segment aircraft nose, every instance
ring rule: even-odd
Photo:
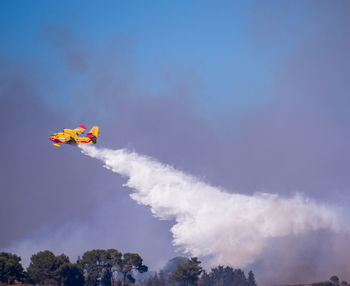
[[[53,136],[49,136],[49,139],[54,142],[55,141],[55,137]]]
[[[55,143],[63,143],[61,141],[54,136],[50,136],[49,139]]]

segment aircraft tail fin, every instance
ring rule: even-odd
[[[86,137],[90,138],[94,145],[95,144],[96,144],[99,131],[99,127],[97,126],[93,126],[91,130],[90,129],[89,133],[86,134]]]

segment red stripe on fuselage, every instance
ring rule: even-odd
[[[54,137],[49,137],[50,140],[56,143],[64,143],[58,139]]]

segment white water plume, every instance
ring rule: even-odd
[[[230,265],[236,267],[243,267],[255,261],[267,246],[269,239],[284,237],[288,235],[300,235],[309,231],[314,231],[324,229],[337,232],[345,228],[338,211],[335,207],[319,204],[301,195],[296,195],[291,198],[283,198],[278,195],[264,193],[251,196],[226,192],[220,188],[211,186],[170,166],[162,164],[151,158],[123,149],[117,150],[101,149],[90,146],[82,146],[83,153],[89,156],[103,161],[106,168],[128,178],[125,185],[133,190],[129,196],[140,204],[149,206],[154,216],[160,219],[174,219],[175,223],[171,230],[173,237],[173,244],[192,256],[208,257],[211,265]]]

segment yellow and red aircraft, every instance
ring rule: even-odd
[[[78,127],[73,130],[71,129],[64,129],[63,132],[55,133],[48,138],[53,142],[54,147],[55,146],[59,147],[61,146],[57,143],[72,144],[96,144],[99,130],[99,126],[93,126],[91,130],[86,135],[86,137],[79,137],[78,135],[82,134],[86,129],[86,125],[79,125]]]

